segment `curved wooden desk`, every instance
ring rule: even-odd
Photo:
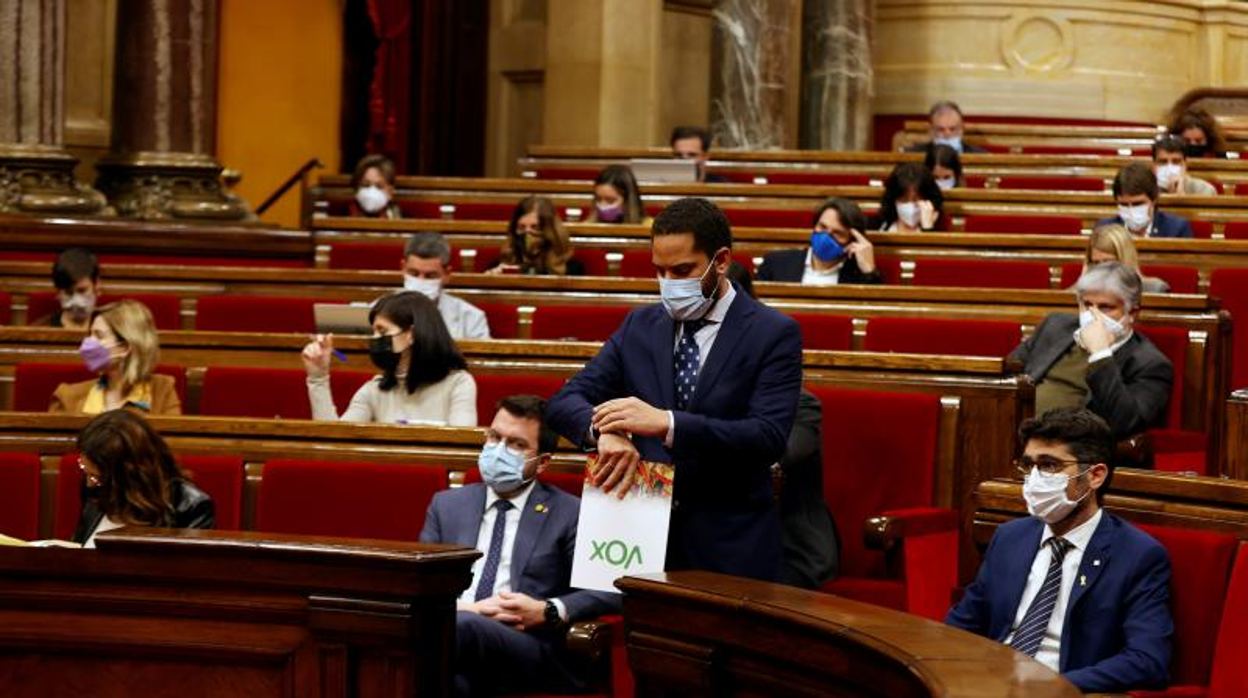
[[[1072,684],[1039,663],[999,643],[908,614],[832,596],[779,585],[704,572],[681,572],[619,579],[616,585],[624,592],[629,662],[638,684],[637,695],[876,696],[898,698],[913,696],[1074,697],[1082,695]]]

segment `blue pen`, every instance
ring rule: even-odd
[[[345,363],[347,362],[347,358],[345,354],[341,351],[337,349],[333,349],[332,352],[334,357],[336,357],[340,362]]]

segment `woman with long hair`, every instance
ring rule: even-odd
[[[631,169],[623,165],[610,165],[601,170],[594,183],[594,209],[589,218],[589,222],[605,223],[644,224],[646,220],[645,211],[642,204],[640,190],[636,179]]]
[[[1132,235],[1122,224],[1107,224],[1096,227],[1091,233],[1085,253],[1085,258],[1081,275],[1097,264],[1113,261],[1120,262],[1137,272],[1140,276],[1144,293],[1170,293],[1169,284],[1162,279],[1144,275],[1140,269],[1138,255]]]
[[[897,165],[886,180],[878,214],[878,229],[887,232],[924,232],[943,228],[943,195],[930,170],[918,162],[904,162]]]
[[[563,226],[550,199],[538,196],[529,196],[519,202],[513,212],[508,229],[508,237],[501,250],[498,264],[486,273],[514,273],[548,275],[584,275],[584,267],[579,260],[574,259],[571,237]]]

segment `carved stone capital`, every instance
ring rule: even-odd
[[[106,194],[120,216],[144,219],[187,219],[250,220],[254,218],[246,202],[226,190],[221,183],[222,166],[211,157],[203,154],[168,152],[139,152],[109,155],[97,162],[96,167],[100,174],[95,186]]]
[[[58,146],[39,144],[0,144],[0,213],[39,213],[108,214],[107,201],[102,194],[89,186],[76,181],[73,170],[78,160]]]

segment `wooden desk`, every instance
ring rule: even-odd
[[[11,696],[61,695],[206,697],[325,696],[444,696],[450,689],[456,596],[469,585],[476,551],[443,546],[254,533],[153,529],[126,529],[99,535],[97,551],[0,547],[0,694]]]
[[[618,579],[624,598],[628,654],[639,696],[866,696],[895,698],[946,696],[997,698],[1001,696],[1071,698],[1082,695],[1073,685],[1033,659],[993,641],[919,617],[829,595],[772,584],[702,572],[680,572]]]

